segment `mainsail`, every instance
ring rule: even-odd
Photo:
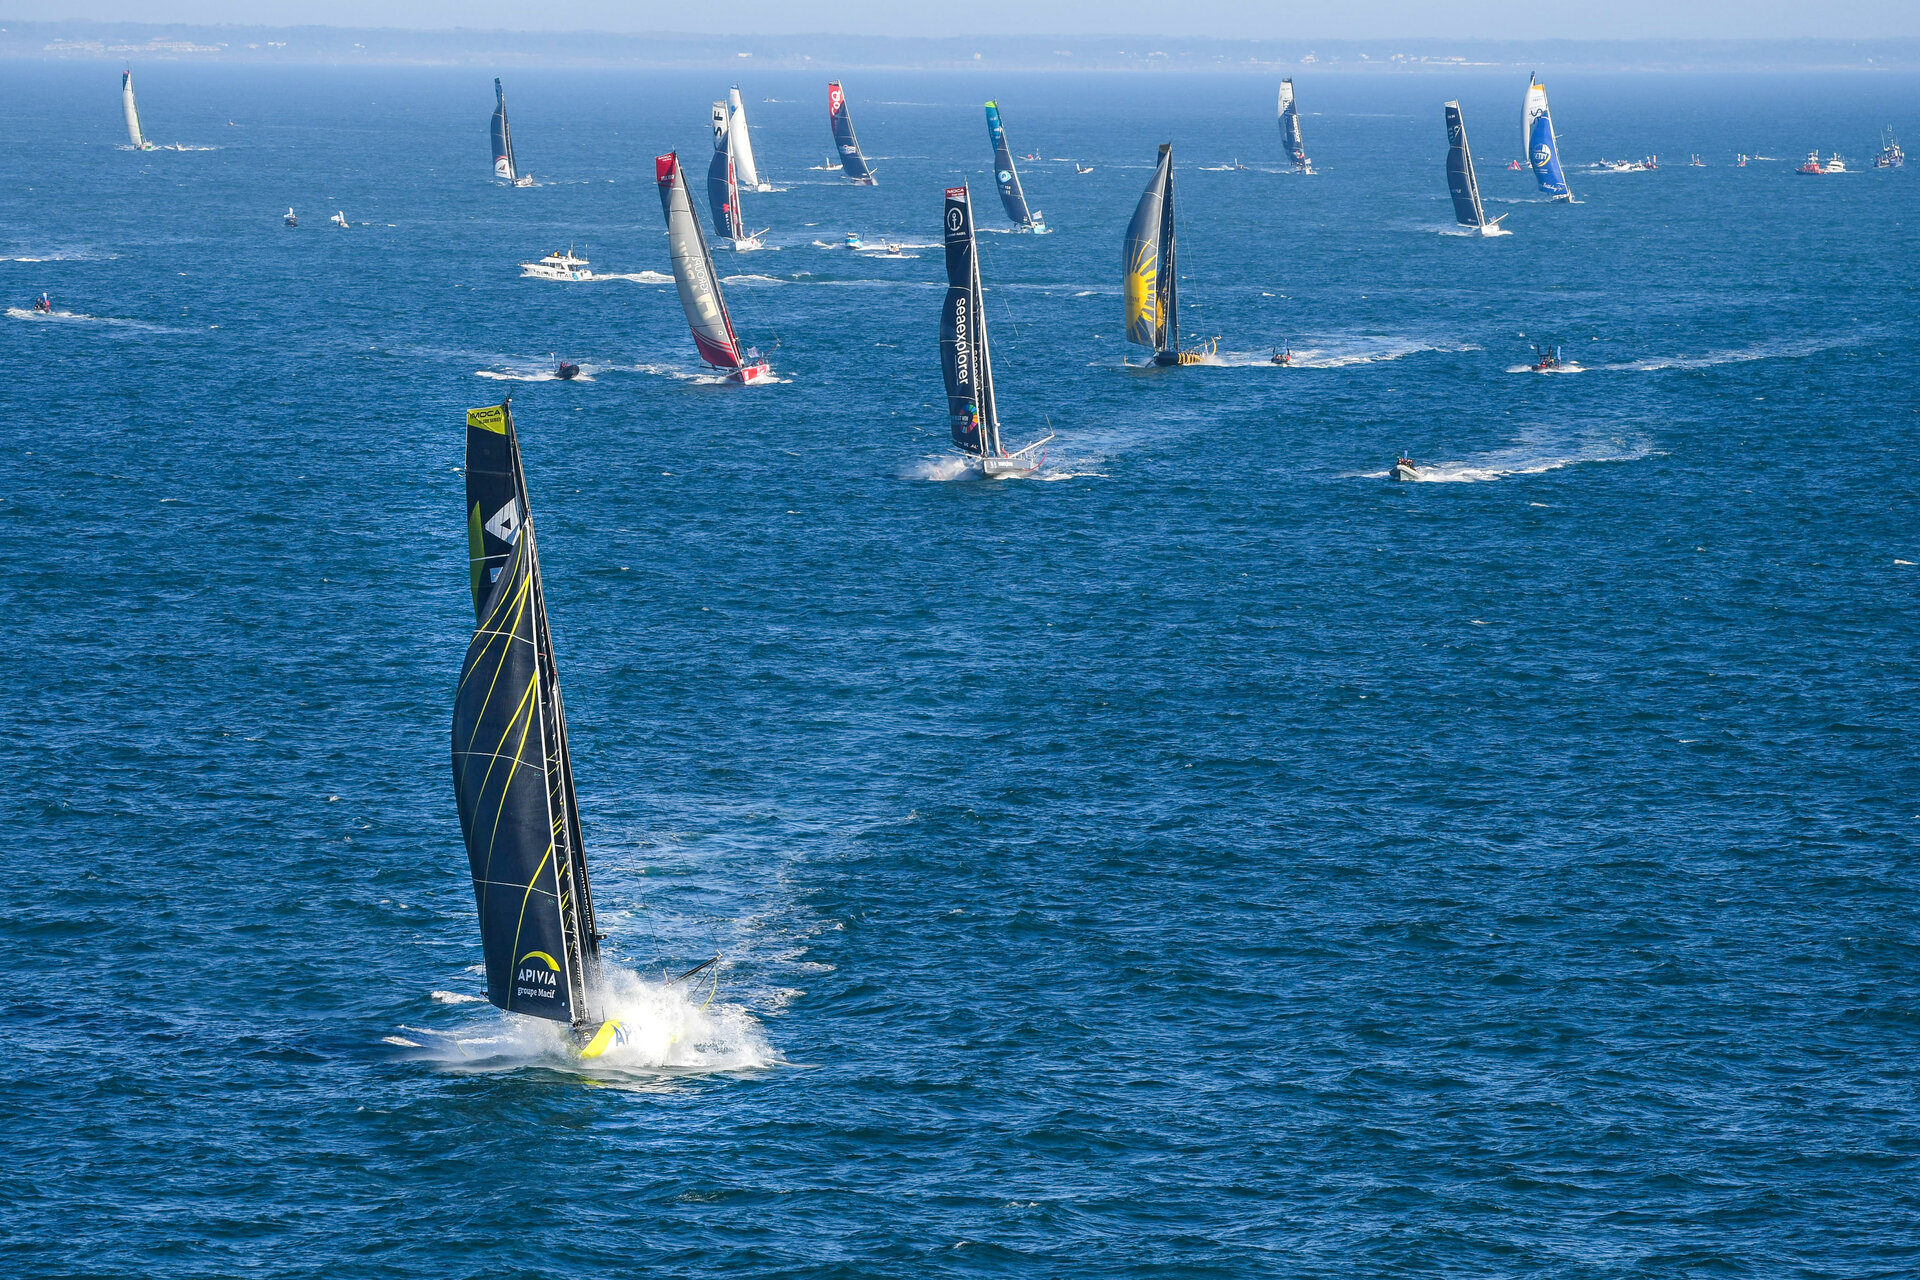
[[[1530,85],[1525,97],[1523,111],[1523,137],[1530,163],[1541,190],[1557,201],[1571,201],[1572,197],[1562,169],[1552,120],[1544,87],[1530,74]]]
[[[501,79],[495,78],[497,105],[491,119],[491,133],[493,152],[494,176],[509,182],[517,181],[518,175],[514,158]],[[538,153],[539,131],[536,127],[536,153]],[[536,112],[536,126],[540,123]]]
[[[1125,237],[1123,261],[1123,290],[1127,335],[1130,342],[1155,350],[1157,360],[1178,348],[1178,311],[1174,232],[1174,196],[1170,144],[1161,144],[1157,166],[1140,200]]]
[[[1278,97],[1278,123],[1283,142],[1296,170],[1305,170],[1311,165],[1304,149],[1292,79],[1288,78],[1281,82]]]
[[[737,372],[743,367],[740,349],[729,318],[707,243],[692,209],[684,172],[674,151],[656,158],[657,183],[668,230],[670,253],[681,302],[701,356],[709,365]]]
[[[458,807],[479,910],[489,1001],[504,1010],[573,1024],[577,1029],[599,1019],[591,1007],[598,948],[564,716],[523,469],[508,403],[467,412],[467,500],[471,579],[477,626],[465,658],[453,714],[452,761]]]
[[[830,121],[844,176],[855,182],[867,185],[876,185],[876,180],[867,160],[861,152],[851,120],[845,95],[840,83],[836,81],[829,84]]]
[[[732,144],[733,134],[730,128],[719,135],[707,175],[708,194],[713,221],[717,234],[734,241],[746,240],[747,234],[741,212],[735,161]]]
[[[123,71],[123,110],[131,146],[138,150],[147,150],[148,146],[141,131],[135,100],[134,90],[132,85],[130,68]]]
[[[1459,102],[1455,100],[1443,104],[1448,137],[1447,176],[1458,224],[1482,229],[1486,223]]]
[[[994,154],[995,175],[1001,199],[1008,217],[1018,227],[1037,230],[1043,226],[1040,217],[1029,209],[1006,137],[996,102],[988,101],[985,105],[987,123]]]
[[[940,342],[952,441],[966,453],[986,457],[1002,454],[993,388],[974,225],[968,187],[946,188],[944,217],[946,265],[950,285],[941,308]]]

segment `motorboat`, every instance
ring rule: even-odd
[[[1657,156],[1653,155],[1649,155],[1644,158],[1638,167],[1644,170],[1654,170],[1658,168]]]
[[[850,232],[845,236],[844,246],[852,250],[860,250],[865,248],[864,242],[858,233]]]
[[[1825,172],[1829,174],[1848,173],[1844,160],[1836,151],[1830,154],[1825,166]]]
[[[1799,174],[1814,175],[1823,175],[1829,170],[1821,164],[1818,151],[1809,151],[1806,161],[1794,171]]]
[[[1393,481],[1417,481],[1421,478],[1418,470],[1410,458],[1402,455],[1397,460],[1388,474],[1388,478]]]
[[[1075,173],[1081,175],[1088,174],[1094,171],[1093,166],[1081,166],[1075,163]]]
[[[38,313],[51,314],[53,309],[49,294],[43,292],[33,305],[33,310]]]
[[[1696,152],[1690,156],[1689,167],[1706,167],[1704,163]]]
[[[1738,153],[1736,160],[1736,167],[1746,167],[1750,158],[1746,153]]]
[[[1289,346],[1281,350],[1275,351],[1270,358],[1270,363],[1277,365],[1290,365],[1292,361],[1292,354]]]
[[[570,362],[556,359],[555,368],[555,376],[561,380],[572,380],[580,375],[581,369],[578,363]]]
[[[536,261],[520,264],[524,277],[560,281],[585,281],[593,278],[588,261],[575,256],[571,247],[563,253],[557,250]]]
[[[1546,347],[1534,346],[1533,350],[1538,360],[1530,366],[1530,370],[1536,372],[1546,372],[1560,370],[1566,366],[1561,354],[1561,349],[1557,346]]]
[[[283,216],[283,224],[289,227],[294,227],[298,225],[298,220],[295,212],[291,206]]]

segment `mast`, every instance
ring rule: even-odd
[[[1485,225],[1484,211],[1477,185],[1461,109],[1457,99],[1443,104],[1449,142],[1447,165],[1448,184],[1455,208],[1457,221],[1460,225],[1478,228]]]
[[[1161,145],[1161,159],[1166,168],[1162,225],[1162,245],[1160,257],[1160,291],[1164,301],[1157,352],[1177,351],[1179,344],[1174,184],[1171,160],[1171,143]]]
[[[588,1013],[598,948],[561,695],[521,457],[508,403],[468,412],[467,451],[468,528],[477,625],[455,697],[452,750],[456,793],[478,901],[490,1001],[506,1010],[579,1025],[594,1020]]]
[[[679,295],[701,357],[714,367],[737,372],[742,366],[739,347],[719,285],[711,254],[697,218],[693,213],[684,174],[675,151],[656,157],[656,178],[669,235],[669,246]]]
[[[494,158],[494,173],[496,177],[511,182],[518,178],[513,152],[501,79],[497,77],[495,81],[497,105],[491,121],[491,130]]]
[[[974,313],[981,392],[982,446],[983,456],[996,456],[1003,452],[1001,444],[984,302],[984,292],[980,276],[977,237],[971,255],[970,303]],[[970,190],[967,195],[969,217],[968,234],[972,237]]]
[[[130,67],[123,71],[123,112],[131,146],[137,150],[146,150],[146,144],[140,127],[131,76]]]

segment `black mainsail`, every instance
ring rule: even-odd
[[[1126,232],[1123,253],[1123,294],[1127,341],[1152,349],[1156,365],[1197,364],[1206,353],[1179,349],[1178,280],[1175,229],[1175,206],[1170,144],[1161,144],[1156,167]]]
[[[491,119],[491,133],[495,177],[510,182],[517,182],[519,177],[514,156],[504,97],[504,92],[500,78],[496,78],[496,109]]]
[[[466,656],[454,704],[452,762],[458,807],[479,910],[489,1000],[503,1010],[570,1024],[578,1036],[603,1050],[609,1037],[591,1035],[600,1020],[594,996],[598,947],[564,715],[520,453],[508,402],[467,412],[467,496],[471,583],[477,626]]]
[[[1453,100],[1443,104],[1449,145],[1447,160],[1447,177],[1458,224],[1483,230],[1487,224],[1475,174],[1459,101]]]
[[[985,105],[990,141],[994,149],[995,176],[1003,206],[1009,219],[1019,228],[1038,232],[1046,229],[1040,215],[1029,208],[1007,140],[996,101],[987,101]]]
[[[1027,456],[1051,439],[1053,433],[1009,455],[1002,444],[983,301],[977,243],[969,188],[964,185],[945,190],[944,242],[949,288],[941,306],[940,343],[952,441],[988,478],[1029,473],[1040,464]]]
[[[844,176],[855,183],[865,185],[878,185],[871,166],[861,150],[853,128],[846,98],[840,82],[834,81],[829,84],[830,123]]]

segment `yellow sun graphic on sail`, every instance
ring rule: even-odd
[[[1156,345],[1160,320],[1157,284],[1158,256],[1152,245],[1140,244],[1135,247],[1129,261],[1124,287],[1128,340],[1147,346]]]

